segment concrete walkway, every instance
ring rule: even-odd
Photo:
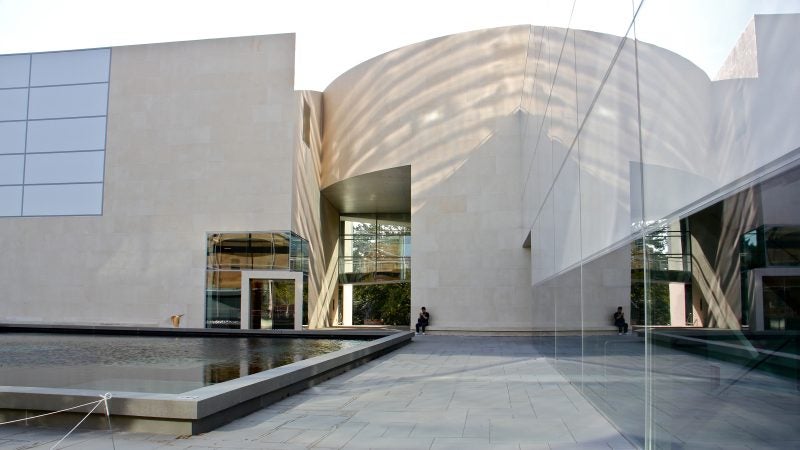
[[[388,355],[206,434],[184,437],[116,432],[113,436],[115,449],[119,450],[176,448],[181,449],[358,449],[629,449],[634,447],[539,354],[528,337],[417,336],[412,343]],[[63,436],[66,430],[0,426],[0,449],[49,448]],[[82,431],[69,437],[59,448],[92,449],[112,449],[110,432]]]

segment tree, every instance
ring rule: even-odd
[[[645,239],[634,241],[631,245],[631,270],[632,280],[630,293],[631,307],[631,323],[642,325],[671,325],[669,286],[664,275],[668,272],[670,251],[669,244],[669,228],[665,226],[657,229],[647,235]],[[645,319],[645,288],[643,277],[648,277],[649,282],[648,305],[649,317]],[[647,257],[647,264],[645,265],[645,253]]]
[[[372,319],[380,320],[384,325],[410,325],[410,283],[394,283],[390,284],[356,285],[353,289],[353,324],[363,324],[365,320]]]

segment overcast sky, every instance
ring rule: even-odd
[[[341,73],[365,60],[395,48],[439,36],[481,28],[523,24],[566,26],[624,35],[630,23],[634,6],[641,0],[575,0],[575,9],[572,0],[406,0],[400,1],[366,0],[41,0],[0,0],[0,54],[88,48],[221,37],[296,32],[296,88],[322,90]],[[636,32],[639,39],[670,49],[692,60],[713,77],[753,13],[800,13],[800,0],[645,0],[638,17]]]

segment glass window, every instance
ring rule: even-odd
[[[27,155],[25,167],[25,180],[26,184],[47,183],[103,182],[104,162],[104,151],[96,152],[55,153],[49,154],[33,154]]]
[[[22,121],[18,121],[16,122],[0,122],[0,154],[19,153],[25,153],[25,144],[26,122]]]
[[[87,118],[32,121],[28,124],[27,153],[85,150],[100,150],[105,148],[106,126],[106,117],[101,117]]]
[[[70,84],[100,82],[109,81],[110,48],[89,50],[46,53],[32,54],[30,81],[31,86]]]
[[[2,155],[0,158],[0,185],[5,185],[22,184],[23,180],[22,174],[23,174],[24,155]]]
[[[33,185],[24,186],[24,196],[23,215],[30,216],[65,215],[98,215],[102,213],[102,195],[103,187],[101,183],[94,184]]]
[[[26,54],[20,55],[10,55],[0,56],[0,88],[24,87],[28,85],[29,71],[30,55]]]
[[[31,119],[63,118],[74,117],[102,116],[107,114],[108,83],[52,87],[30,88],[30,109],[27,116]]]
[[[410,281],[411,239],[410,214],[395,214],[375,215],[341,216],[340,235],[341,242],[339,268],[341,282],[349,283],[383,281]]]
[[[22,186],[0,186],[0,216],[6,217],[11,216],[20,216],[21,212],[22,190]]]
[[[208,268],[239,270],[248,270],[252,269],[252,263],[251,256],[248,250],[249,245],[250,235],[246,233],[228,233],[224,234],[210,234],[208,240]]]
[[[206,328],[240,328],[241,322],[241,271],[207,271],[206,276]]]
[[[0,92],[0,121],[26,120],[27,116],[28,96],[28,89],[2,89]]]

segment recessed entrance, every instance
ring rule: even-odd
[[[303,309],[303,274],[299,272],[271,271],[241,271],[241,319],[242,329],[302,329]]]
[[[267,279],[258,279],[250,278],[250,329],[294,329],[294,307],[295,301],[293,280]]]

